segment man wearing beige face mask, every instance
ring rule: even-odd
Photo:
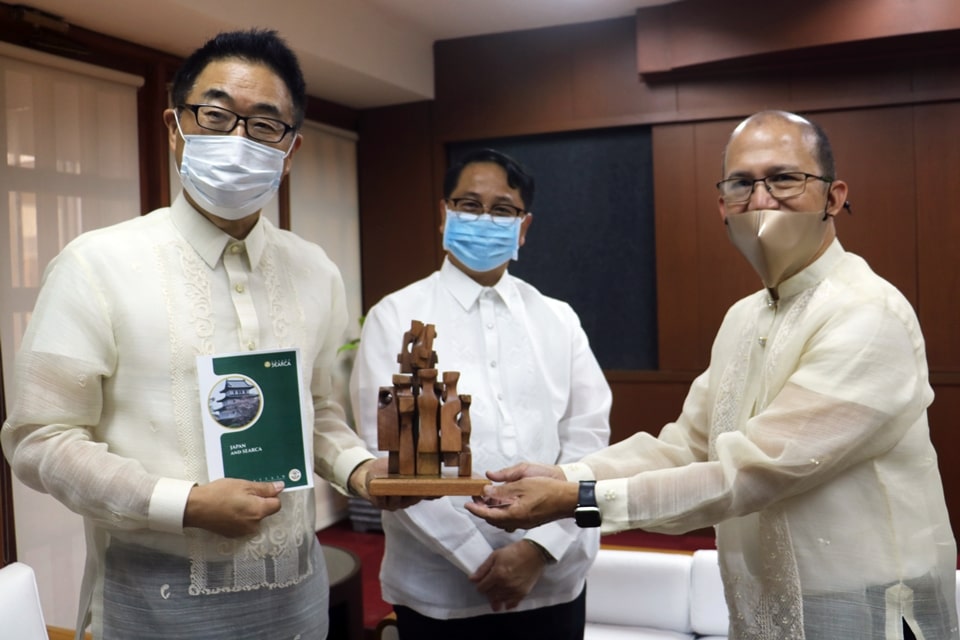
[[[810,264],[826,251],[836,237],[833,217],[846,204],[847,184],[834,178],[835,168],[829,141],[818,126],[798,116],[782,112],[761,112],[741,123],[733,133],[724,156],[724,179],[717,183],[720,211],[732,242],[757,272],[772,299],[779,300],[778,285]]]
[[[735,128],[724,153],[719,209],[732,241],[759,274],[764,289],[737,302],[728,312],[713,345],[709,369],[693,382],[678,420],[665,426],[656,439],[645,431],[572,464],[553,466],[524,463],[487,475],[503,484],[489,488],[485,501],[467,504],[467,510],[508,531],[569,517],[607,533],[636,527],[675,534],[715,524],[721,569],[730,617],[730,639],[866,640],[912,638],[958,639],[955,593],[956,550],[925,412],[932,400],[922,334],[910,303],[860,258],[845,251],[837,240],[833,217],[846,205],[847,185],[836,178],[829,141],[820,128],[795,114],[771,111],[755,114]]]

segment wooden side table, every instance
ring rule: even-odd
[[[325,544],[321,545],[328,571],[330,587],[329,618],[330,622],[328,640],[364,640],[362,578],[360,569],[362,565],[357,555],[344,548]]]

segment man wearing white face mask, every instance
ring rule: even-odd
[[[327,635],[327,573],[314,532],[314,500],[312,490],[283,491],[283,484],[234,479],[208,481],[198,394],[196,356],[299,348],[307,429],[312,431],[313,468],[343,491],[366,497],[370,471],[386,472],[386,458],[378,462],[344,420],[342,409],[331,398],[331,367],[347,321],[343,285],[338,270],[319,247],[273,227],[259,211],[275,193],[299,143],[306,96],[304,81],[294,54],[274,32],[253,30],[220,34],[188,57],[173,80],[172,107],[163,114],[185,192],[169,207],[77,238],[50,265],[18,359],[16,402],[2,432],[2,444],[15,472],[28,486],[51,494],[85,518],[88,550],[77,628],[78,639],[89,622],[96,640],[230,639],[253,638],[321,640]],[[395,508],[413,500],[377,499],[378,506]]]
[[[764,289],[739,301],[728,311],[713,346],[709,369],[694,381],[677,421],[664,427],[657,438],[643,432],[570,466],[520,465],[489,475],[505,484],[491,489],[489,498],[510,506],[466,505],[472,513],[504,528],[529,527],[573,515],[578,509],[578,482],[595,482],[604,533],[636,527],[676,534],[715,524],[732,640],[898,640],[902,638],[958,639],[955,593],[956,550],[925,413],[932,399],[921,330],[909,301],[858,257],[845,251],[837,240],[833,217],[846,205],[847,185],[836,178],[831,145],[820,127],[794,114],[774,111],[755,114],[736,127],[725,149],[722,180],[718,183],[720,212],[733,242],[759,274]]]
[[[611,393],[574,311],[565,303],[547,297],[506,271],[511,260],[516,259],[532,222],[533,180],[515,160],[490,149],[473,152],[447,170],[439,213],[446,257],[439,271],[383,298],[366,316],[351,382],[352,403],[359,429],[373,452],[377,450],[378,389],[398,371],[397,354],[412,319],[435,324],[439,370],[461,372],[457,391],[471,395],[471,447],[476,474],[529,458],[550,463],[573,461],[608,444]],[[518,639],[580,640],[583,636],[585,617],[584,577],[599,547],[597,530],[580,530],[571,523],[558,523],[527,534],[502,532],[470,516],[461,508],[467,498],[447,498],[422,503],[403,511],[383,514],[386,548],[381,570],[382,597],[394,604],[401,638]]]

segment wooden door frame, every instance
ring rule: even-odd
[[[11,470],[4,456],[0,454],[0,568],[17,560],[16,549]],[[0,364],[0,424],[6,421],[6,413],[2,364]],[[2,347],[0,347],[0,354],[2,354]]]

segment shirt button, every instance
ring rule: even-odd
[[[494,328],[494,324],[492,323],[487,323],[486,328],[490,330],[491,330]]]
[[[230,252],[234,254],[240,253],[241,249],[240,245],[235,244],[230,247]]]
[[[490,363],[490,367],[492,368],[496,368],[497,366],[497,362],[495,361],[491,361]]]
[[[251,351],[256,349],[256,344],[254,341],[250,341],[247,345],[248,350],[252,350]]]
[[[245,288],[243,284],[238,284],[235,286],[235,290],[239,293],[243,293],[245,290]]]

